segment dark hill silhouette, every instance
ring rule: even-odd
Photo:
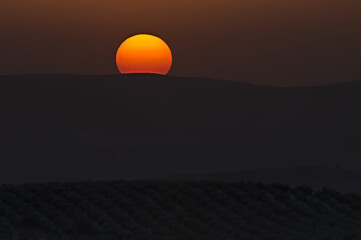
[[[269,168],[251,169],[239,171],[227,172],[219,172],[202,174],[184,175],[166,176],[156,179],[167,180],[194,180],[201,181],[206,180],[230,182],[245,181],[268,183],[282,183],[294,186],[305,185],[311,186],[316,189],[320,189],[324,187],[332,188],[347,192],[356,192],[361,193],[361,188],[359,183],[361,182],[361,173],[354,171],[346,170],[339,167],[315,166],[310,166],[308,167],[280,168]]]
[[[286,167],[316,165],[340,165],[345,168],[361,171],[360,153],[361,119],[360,109],[361,95],[361,81],[321,87],[302,87],[298,88],[259,86],[227,81],[204,79],[169,77],[145,74],[130,75],[96,76],[45,75],[0,76],[0,182],[33,182],[55,180],[62,181],[92,179],[139,178],[166,175],[236,170],[265,167]]]
[[[270,239],[285,240],[318,240],[322,239],[335,240],[353,240],[361,238],[361,195],[349,193],[344,194],[328,189],[316,191],[306,186],[292,188],[282,184],[260,184],[237,182],[233,183],[188,181],[171,182],[151,181],[113,181],[109,182],[88,182],[33,184],[27,185],[0,185],[0,239],[35,239],[68,240],[72,239],[109,240],[123,239],[136,240],[145,239],[156,240],[209,239],[266,240]]]

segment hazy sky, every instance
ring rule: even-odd
[[[167,42],[173,51],[174,63],[169,74],[179,76],[220,78],[260,84],[295,85],[323,84],[353,80],[361,80],[361,0],[301,0],[297,1],[283,0],[157,0],[14,0],[0,0],[0,74],[55,73],[78,74],[113,74],[118,72],[115,63],[116,51],[121,42],[130,36],[139,33],[151,33],[159,36]]]

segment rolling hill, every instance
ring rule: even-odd
[[[357,81],[335,85],[311,87],[280,87],[260,86],[228,81],[205,79],[172,77],[144,74],[99,76],[45,75],[0,76],[0,182],[7,183],[116,179],[121,178],[134,179],[177,174],[190,174],[258,168],[281,168],[316,165],[339,166],[361,172],[360,152],[361,134],[361,82]]]

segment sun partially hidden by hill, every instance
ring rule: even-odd
[[[361,196],[356,194],[341,194],[336,191],[326,189],[315,191],[306,186],[292,188],[281,184],[270,185],[238,182],[233,183],[188,181],[163,182],[159,181],[112,181],[104,182],[55,183],[20,185],[0,185],[0,239],[15,239],[19,240],[34,239],[69,240],[67,239],[108,240],[125,239],[134,240],[149,239],[160,240],[206,239],[273,240],[318,240],[322,239],[335,240],[346,240],[359,239],[361,235]]]

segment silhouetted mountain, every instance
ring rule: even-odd
[[[333,240],[344,240],[361,239],[361,195],[353,194],[341,194],[337,191],[326,189],[315,191],[306,186],[292,188],[282,184],[274,184],[270,185],[238,182],[233,183],[196,181],[176,182],[134,181],[130,182],[120,181],[103,182],[54,183],[23,185],[0,185],[0,238],[22,240],[29,239],[74,240],[85,239],[89,240],[142,239],[180,240],[185,239],[212,239],[268,240],[272,239],[283,240],[318,240],[322,239]]]
[[[257,168],[305,166],[310,165],[339,165],[361,171],[360,153],[361,137],[361,81],[329,86],[296,88],[259,86],[227,81],[204,79],[168,77],[144,74],[129,75],[97,76],[40,75],[36,76],[0,76],[0,182],[70,181],[89,179],[141,178],[165,175],[200,173]]]
[[[201,181],[206,180],[230,182],[245,181],[268,183],[279,183],[288,184],[293,186],[304,185],[312,186],[314,188],[319,189],[326,187],[348,192],[356,192],[361,193],[361,189],[360,184],[354,184],[361,182],[361,173],[344,169],[337,167],[312,166],[308,167],[280,168],[263,168],[229,172],[219,172],[202,174],[184,175],[165,176],[156,179],[169,180],[194,180]]]

